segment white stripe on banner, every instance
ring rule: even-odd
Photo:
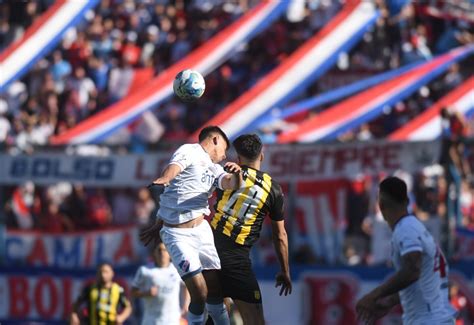
[[[21,70],[37,57],[42,50],[50,43],[54,41],[58,34],[70,24],[72,20],[76,18],[84,8],[91,4],[86,1],[68,1],[63,5],[61,6],[55,14],[51,17],[32,35],[1,63],[0,68],[0,87],[2,87],[10,82],[19,74]]]
[[[421,127],[409,135],[408,140],[415,141],[432,140],[438,137],[441,133],[441,120],[439,116],[435,117]],[[456,111],[465,115],[469,113],[474,107],[474,90],[471,90],[458,100],[451,105],[454,109]]]
[[[189,68],[200,72],[205,75],[211,72],[224,61],[227,59],[229,53],[239,44],[244,41],[247,36],[279,5],[279,1],[272,1],[270,5],[253,17],[235,33],[224,42],[219,45],[214,51],[209,53],[201,62],[198,62]],[[135,107],[129,110],[123,114],[102,123],[89,131],[77,136],[71,140],[72,144],[88,143],[94,141],[110,130],[114,129],[114,125],[120,125],[129,120],[134,116],[138,115],[147,110],[152,106],[158,104],[172,94],[172,81],[168,84],[163,86],[153,95],[136,103]]]
[[[255,98],[224,122],[221,125],[229,137],[233,137],[262,114],[295,89],[303,81],[314,73],[316,69],[320,68],[325,62],[329,58],[355,35],[359,31],[366,26],[370,20],[374,19],[376,12],[372,3],[364,2],[357,6],[355,10],[328,35],[323,39],[287,71],[269,87],[263,91]]]
[[[369,111],[374,107],[376,107],[385,102],[402,91],[409,86],[418,79],[421,78],[417,75],[415,75],[410,78],[396,87],[393,88],[389,91],[383,93],[369,102],[353,110],[349,115],[345,115],[344,119],[340,119],[335,121],[324,127],[315,129],[315,130],[304,135],[299,141],[302,142],[312,142],[316,140],[320,139],[329,134],[333,132],[342,125],[351,120],[363,115]]]

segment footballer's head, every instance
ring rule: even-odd
[[[233,145],[238,155],[238,157],[241,163],[249,162],[250,163],[257,161],[261,161],[263,159],[263,155],[262,151],[263,145],[261,140],[258,135],[254,134],[243,134],[238,137],[233,141]]]
[[[97,279],[99,283],[103,285],[107,285],[111,283],[113,279],[114,276],[114,272],[111,264],[107,263],[101,263],[98,268],[97,271]]]
[[[153,249],[152,254],[152,256],[154,261],[157,266],[161,268],[166,267],[168,267],[171,261],[171,260],[170,256],[163,242],[161,242]]]
[[[218,163],[226,158],[226,151],[229,149],[230,145],[229,139],[222,129],[217,126],[207,126],[200,131],[199,136],[199,142],[207,153],[208,153],[211,159],[214,163]]]
[[[392,176],[384,179],[379,185],[379,204],[380,210],[385,219],[390,223],[390,220],[394,218],[400,217],[400,214],[406,213],[406,211],[409,201],[406,183],[401,179],[397,177]]]

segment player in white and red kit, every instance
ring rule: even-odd
[[[237,190],[242,184],[241,167],[234,163],[228,162],[224,165],[226,170],[218,163],[225,159],[230,143],[224,132],[218,126],[208,126],[199,133],[199,143],[181,145],[173,155],[168,165],[160,177],[153,182],[154,186],[160,186],[165,189],[159,198],[158,222],[142,232],[141,238],[147,244],[158,237],[157,231],[160,227],[160,220],[163,225],[159,235],[171,257],[172,262],[188,288],[191,298],[187,316],[189,325],[202,325],[205,317],[204,309],[205,307],[216,325],[228,325],[230,321],[223,300],[217,271],[222,267],[214,243],[213,234],[209,223],[203,218],[210,214],[208,200],[215,188]]]
[[[447,265],[441,250],[423,224],[413,215],[409,214],[407,209],[408,199],[406,183],[397,177],[388,177],[379,184],[379,206],[384,218],[392,229],[392,260],[397,272],[383,283],[359,300],[356,307],[358,318],[370,323],[383,316],[394,306],[400,303],[403,309],[403,324],[412,325],[454,324],[454,310],[448,303],[446,286],[447,272]]]
[[[187,290],[176,269],[171,262],[170,257],[163,243],[159,243],[154,249],[152,254],[154,265],[145,265],[140,267],[135,274],[132,284],[132,295],[137,298],[142,298],[144,302],[144,309],[141,325],[179,325],[181,316],[184,315],[188,304],[189,304]],[[180,307],[180,300],[183,300],[183,308]]]

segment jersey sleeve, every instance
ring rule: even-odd
[[[140,267],[135,274],[131,284],[133,288],[142,289],[143,284],[144,280],[143,275],[143,267]]]
[[[215,178],[214,179],[213,187],[223,190],[221,182],[222,182],[222,178],[227,174],[222,166],[218,164],[214,164],[213,168],[212,169]]]
[[[284,220],[284,197],[283,192],[280,185],[276,183],[274,183],[271,190],[271,197],[269,213],[271,219],[275,221],[279,221]]]
[[[183,145],[177,149],[172,156],[170,160],[169,164],[174,164],[178,165],[181,169],[182,170],[186,169],[190,164],[191,166],[191,160],[193,156],[192,147],[188,145]]]
[[[125,293],[124,289],[121,286],[119,290],[120,290],[118,303],[122,309],[130,305],[130,302],[126,296]]]
[[[416,231],[409,227],[398,228],[394,235],[394,239],[395,245],[399,247],[400,256],[402,256],[409,253],[418,251],[421,252],[423,251],[423,247],[421,237]]]

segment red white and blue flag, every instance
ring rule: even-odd
[[[10,84],[21,77],[40,59],[52,50],[61,39],[67,29],[79,23],[87,11],[93,8],[100,1],[96,0],[79,1],[75,0],[57,0],[54,4],[31,25],[20,39],[9,46],[4,52],[0,54],[0,92],[4,92]]]
[[[285,104],[319,77],[336,63],[339,53],[350,50],[360,39],[370,26],[375,23],[378,13],[372,3],[361,1],[350,1],[336,17],[318,33],[310,39],[276,68],[262,79],[253,87],[221,111],[217,116],[210,120],[207,124],[219,125],[231,139],[240,133],[254,129],[259,118],[274,107]],[[197,134],[193,134],[192,139],[197,138]]]
[[[432,140],[438,138],[441,134],[442,125],[440,115],[441,109],[446,108],[456,111],[465,116],[471,115],[474,111],[474,77],[471,77],[462,84],[445,96],[432,106],[407,124],[394,132],[389,136],[389,140],[396,141],[413,141]]]
[[[278,143],[303,142],[311,142],[321,140],[330,140],[334,139],[348,131],[352,130],[382,114],[384,107],[392,105],[401,100],[407,97],[422,86],[430,81],[447,69],[451,64],[464,58],[474,52],[474,45],[470,45],[453,50],[448,53],[431,60],[404,73],[397,77],[382,83],[352,97],[303,122],[295,129],[281,134],[278,138]]]
[[[173,94],[172,83],[177,73],[185,69],[193,69],[205,75],[212,71],[228,58],[239,45],[255,36],[266,28],[284,12],[288,5],[289,1],[264,1],[234,23],[222,31],[183,59],[167,69],[139,90],[135,92],[97,114],[80,123],[75,127],[51,139],[51,143],[56,145],[65,144],[93,143],[99,142],[121,127],[130,123],[139,117],[142,113],[155,107]]]

